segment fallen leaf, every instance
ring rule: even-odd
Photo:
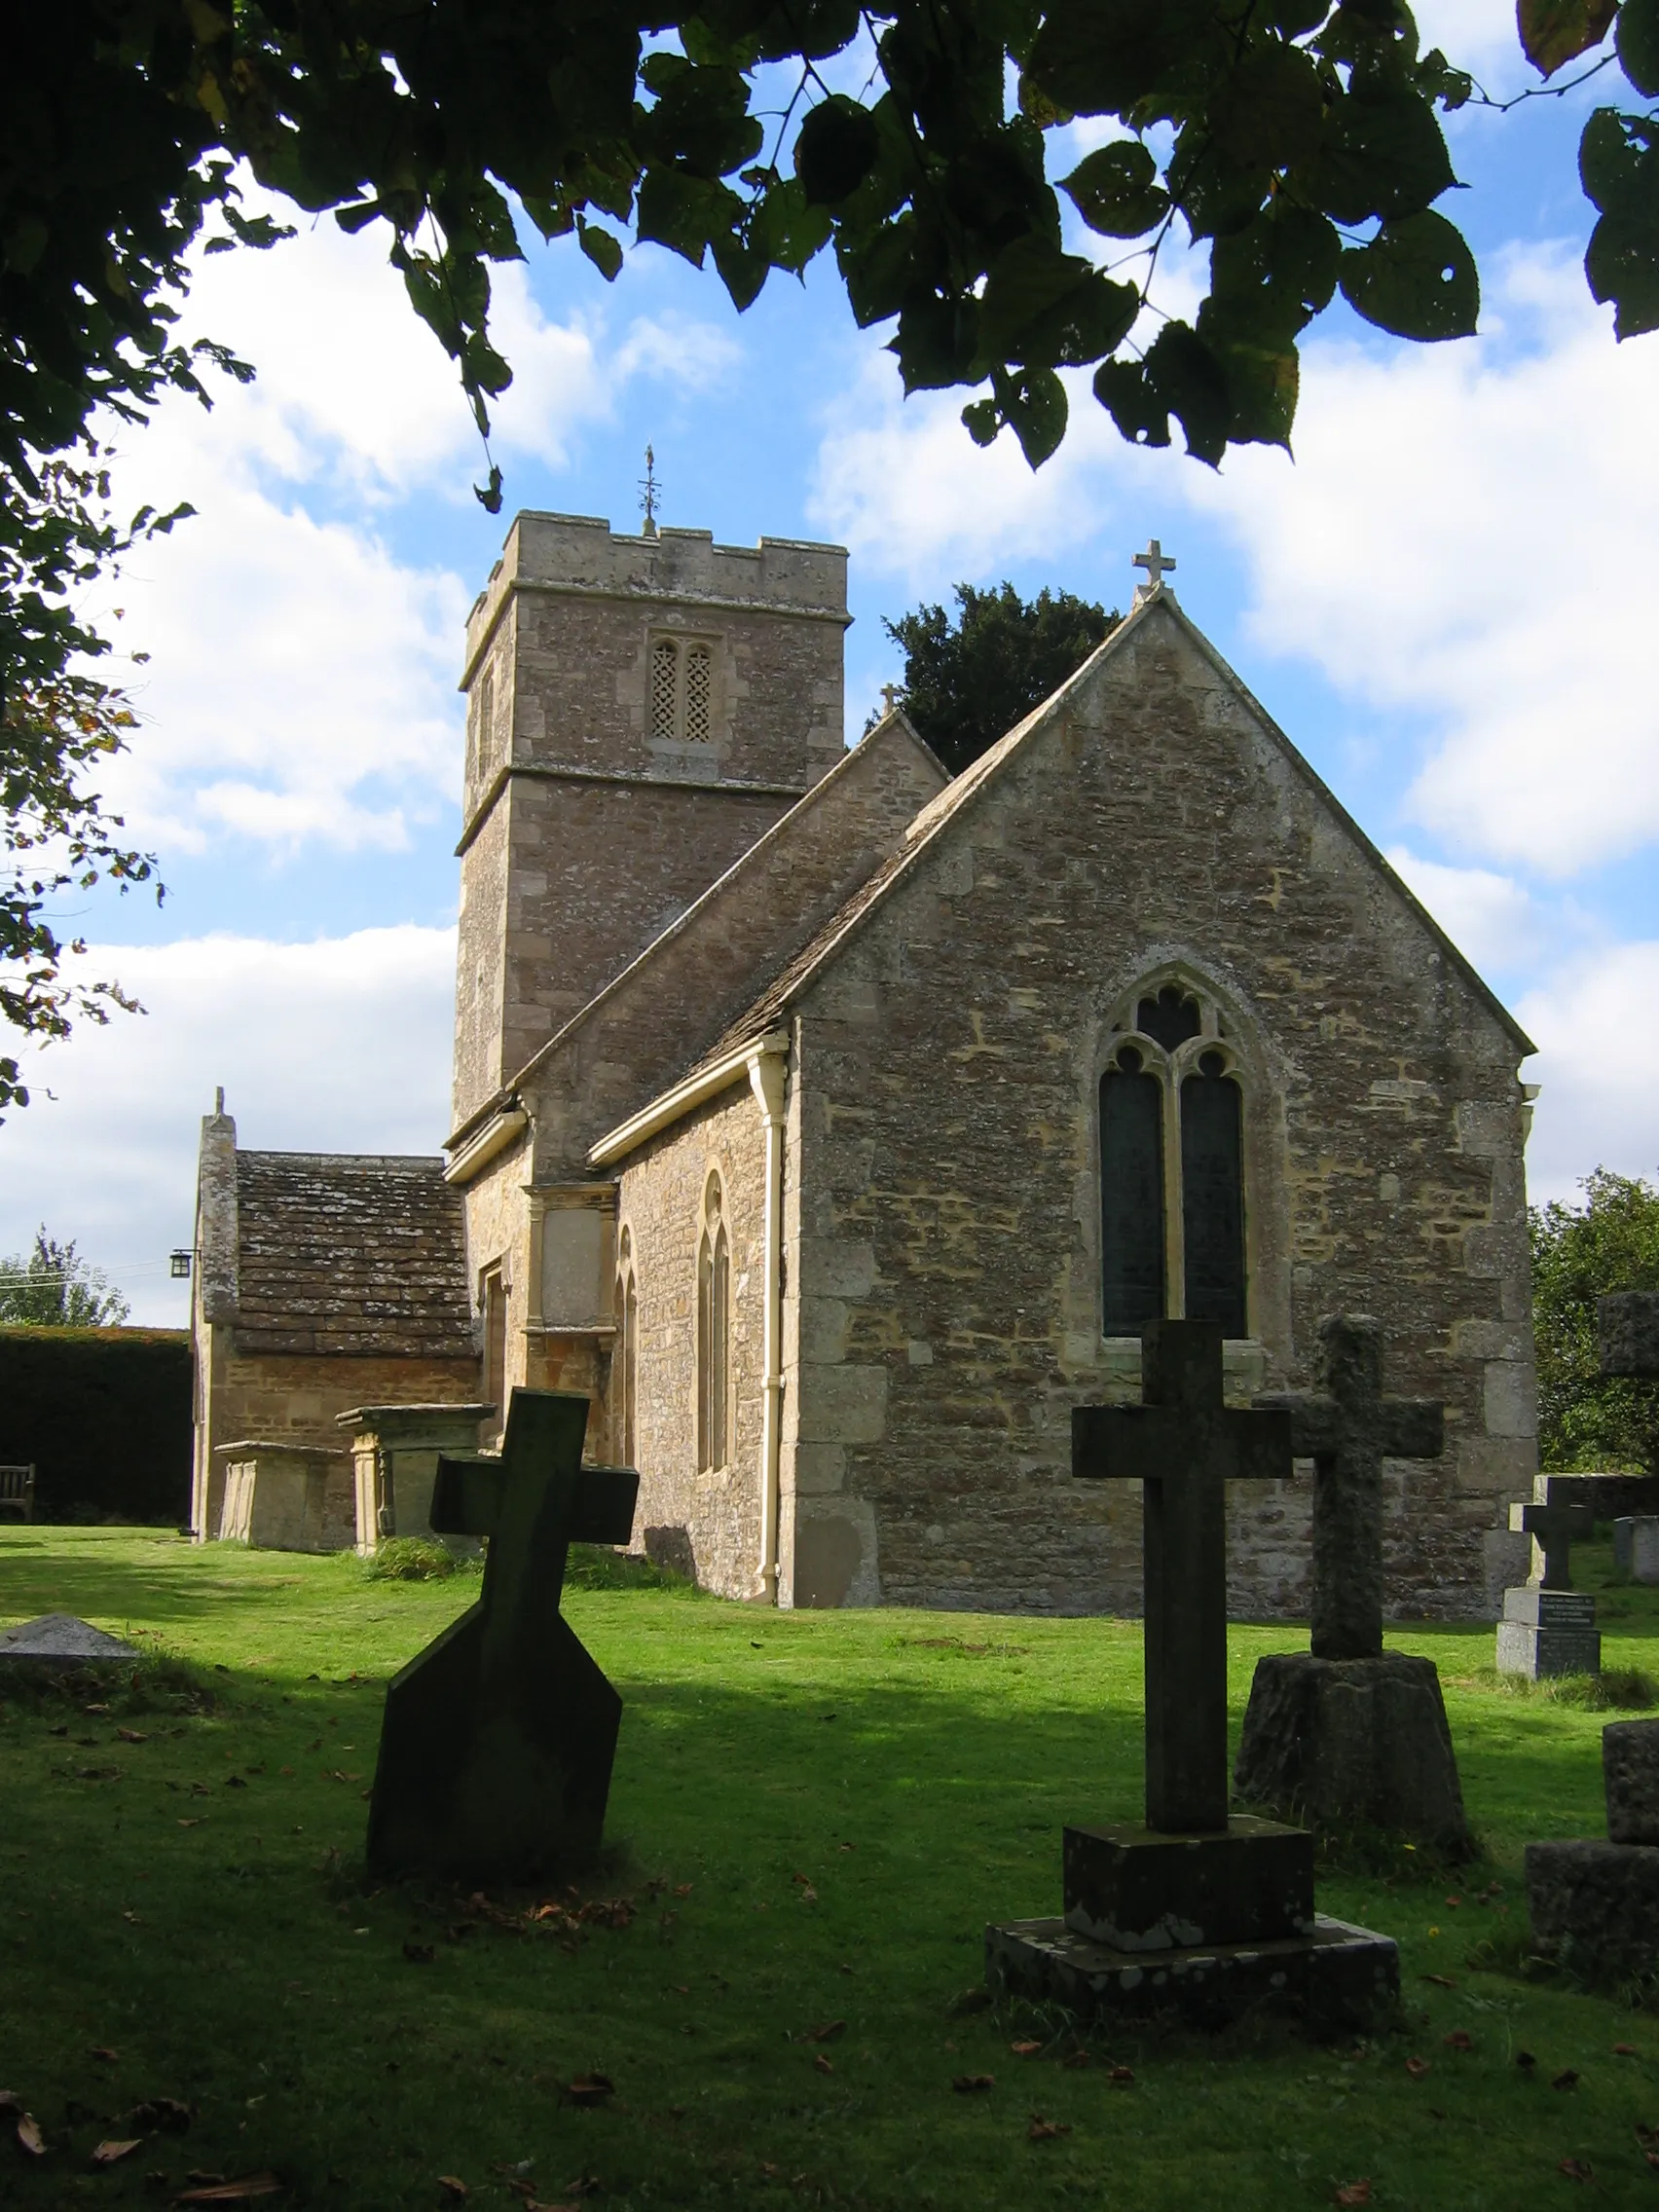
[[[122,2123],[145,2131],[163,2129],[173,2132],[183,2132],[189,2128],[195,2108],[184,2102],[166,2096],[158,2096],[141,2102],[122,2117]]]
[[[434,1945],[405,1941],[402,1946],[402,1955],[407,1962],[420,1964],[429,1964],[434,1962],[435,1954]]]
[[[673,1894],[677,1897],[682,1899],[692,1894],[694,1885],[691,1881],[674,1886]]]
[[[86,1705],[83,1710],[87,1714],[103,1716],[109,1714],[110,1709],[108,1703],[94,1703]]]
[[[815,2069],[821,2073],[827,2075],[832,2074],[834,2070],[832,2063],[825,2053],[819,2052],[814,2056],[813,2063]]]
[[[177,2194],[170,2201],[174,2203],[218,2203],[240,2202],[280,2193],[284,2186],[274,2172],[268,2170],[235,2180],[216,2178]]]
[[[133,1911],[129,1910],[124,1910],[122,1915],[123,1919],[133,1925],[140,1925],[140,1916]]]
[[[1029,2140],[1035,2142],[1054,2139],[1068,2134],[1072,2131],[1070,2124],[1050,2120],[1038,2114],[1032,2114],[1026,2134]]]
[[[1339,2185],[1334,2191],[1333,2201],[1340,2207],[1353,2207],[1369,2205],[1372,2201],[1372,2185],[1369,2178],[1362,2178],[1348,2184]]]
[[[845,2032],[847,2025],[846,2019],[837,2019],[803,2032],[798,2040],[803,2042],[823,2044],[838,2040]]]
[[[1467,2031],[1459,2029],[1451,2032],[1444,2039],[1445,2046],[1459,2051],[1470,2051],[1473,2047],[1472,2040]]]
[[[1067,2055],[1061,2062],[1064,2067],[1075,2070],[1087,2067],[1091,2063],[1090,2055],[1087,2048],[1080,2047]]]
[[[1594,2180],[1593,2169],[1589,2163],[1574,2157],[1568,2157],[1560,2161],[1558,2169],[1566,2177],[1581,2183],[1588,2183]]]
[[[282,1765],[279,1769],[280,1775],[286,1778],[293,1778],[296,1771],[291,1765]]]
[[[449,2195],[456,2198],[465,2198],[469,2194],[467,2185],[459,2177],[451,2175],[439,2175],[438,2186]]]
[[[1019,2040],[1012,2043],[1010,2047],[1014,2054],[1022,2056],[1030,2055],[1040,2051],[1043,2046],[1040,2042],[1032,2040]]]
[[[94,2058],[103,2062],[113,2064],[119,2061],[119,2050],[109,2046],[92,2046],[90,2054]]]
[[[995,2076],[988,2074],[962,2075],[952,2078],[951,2087],[957,2093],[968,2094],[991,2090],[995,2085]]]
[[[1429,1983],[1449,1989],[1456,1987],[1456,1978],[1438,1973],[1425,1973],[1419,1977]]]
[[[236,1774],[231,1774],[225,1778],[225,1787],[244,1788],[248,1786],[243,1778]]]
[[[92,2164],[100,2166],[112,2165],[141,2146],[142,2138],[105,2140],[98,2143],[91,2155]]]
[[[202,1824],[203,1817],[179,1818],[177,1825],[184,1828],[191,1828]]]
[[[118,1726],[117,1735],[120,1740],[129,1744],[141,1744],[149,1740],[146,1733],[123,1726]]]
[[[1444,1900],[1447,1906],[1456,1909],[1460,1907],[1463,1901],[1460,1896],[1448,1896]]]
[[[592,2107],[602,2105],[614,2094],[614,2084],[610,2078],[601,2073],[594,2072],[577,2078],[570,2083],[566,2092],[571,2101],[580,2106]]]
[[[1614,2055],[1625,2057],[1638,2057],[1640,2053],[1637,2046],[1627,2043],[1619,2043],[1612,2046]]]
[[[44,2156],[47,2149],[39,2124],[32,2115],[24,2113],[17,2120],[16,2135],[19,2147],[26,2153],[35,2157]]]
[[[1553,2089],[1566,2091],[1573,2089],[1580,2079],[1576,2070],[1567,2067],[1552,2079],[1551,2085]]]
[[[1111,2068],[1109,2078],[1113,2083],[1123,2086],[1133,2085],[1135,2079],[1132,2069],[1125,2065],[1116,2065]]]
[[[1414,2080],[1422,2079],[1430,2069],[1429,2062],[1418,2056],[1412,2056],[1405,2061],[1405,2067],[1408,2074]]]

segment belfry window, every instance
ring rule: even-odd
[[[634,1466],[637,1448],[638,1298],[631,1229],[624,1225],[619,1241],[617,1277],[615,1287],[615,1336],[612,1359],[612,1375],[615,1399],[616,1449],[619,1461],[625,1466]]]
[[[711,646],[704,641],[663,637],[652,642],[649,660],[649,724],[652,739],[706,745],[714,735],[714,664]]]
[[[1223,1034],[1219,1014],[1190,991],[1171,983],[1133,1002],[1132,1030],[1119,1033],[1100,1082],[1099,1137],[1103,1335],[1136,1336],[1147,1319],[1167,1316],[1217,1321],[1229,1338],[1248,1335],[1243,1152],[1243,1100],[1235,1052]]]
[[[705,1193],[703,1225],[698,1246],[697,1422],[699,1471],[714,1471],[727,1465],[729,1455],[730,1247],[722,1213],[722,1198],[719,1174],[710,1174]]]

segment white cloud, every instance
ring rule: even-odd
[[[26,1249],[39,1222],[106,1271],[131,1301],[134,1320],[182,1326],[188,1295],[166,1275],[167,1252],[191,1242],[200,1119],[222,1084],[244,1148],[435,1154],[448,1130],[455,932],[404,925],[302,944],[217,936],[159,946],[98,948],[96,971],[115,975],[149,1009],[144,1016],[114,1015],[106,1029],[83,1024],[68,1042],[27,1056],[32,1104],[11,1112],[0,1131],[0,1254]]]
[[[1385,857],[1468,960],[1481,971],[1506,970],[1530,961],[1544,948],[1547,925],[1530,891],[1512,877],[1482,869],[1451,866],[1421,858],[1404,846],[1394,846]]]
[[[1256,448],[1232,456],[1220,477],[1192,472],[1184,487],[1195,503],[1225,520],[1244,547],[1254,577],[1253,632],[1268,648],[1314,661],[1338,688],[1377,706],[1420,714],[1441,733],[1408,794],[1407,809],[1449,847],[1565,875],[1636,849],[1659,833],[1659,712],[1651,685],[1649,581],[1659,562],[1659,456],[1648,433],[1659,394],[1659,350],[1641,342],[1615,347],[1605,315],[1587,301],[1581,270],[1565,254],[1527,253],[1500,264],[1485,339],[1422,349],[1316,344],[1306,353],[1294,464]]]
[[[1523,1072],[1541,1087],[1529,1152],[1529,1183],[1531,1199],[1579,1199],[1578,1181],[1600,1164],[1617,1172],[1659,1180],[1659,1030],[1646,1015],[1659,1001],[1659,941],[1640,941],[1599,950],[1559,968],[1516,1007],[1517,1016],[1540,1050]]]
[[[127,610],[122,634],[153,656],[133,688],[143,726],[104,786],[138,841],[190,851],[230,831],[264,847],[397,848],[459,789],[461,706],[455,692],[466,608],[480,580],[400,559],[387,537],[398,504],[422,490],[465,502],[483,456],[452,365],[413,312],[374,235],[349,239],[328,221],[265,254],[245,250],[204,260],[188,307],[189,326],[224,341],[259,369],[250,387],[212,378],[213,411],[175,395],[147,429],[117,431],[123,504],[193,502],[199,514],[133,557],[116,595]],[[643,377],[707,389],[740,354],[723,333],[686,318],[638,319],[612,344],[600,320],[549,321],[534,300],[524,267],[509,264],[496,274],[496,332],[517,373],[495,412],[498,449],[561,470],[583,430],[611,421],[621,387]]]

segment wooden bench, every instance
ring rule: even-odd
[[[33,1523],[35,1505],[36,1470],[33,1464],[21,1465],[0,1465],[0,1514],[13,1513],[23,1523]]]

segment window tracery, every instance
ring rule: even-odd
[[[660,636],[650,645],[648,727],[652,740],[702,745],[710,743],[716,732],[716,699],[714,655],[709,642]]]
[[[1136,1336],[1147,1319],[1165,1316],[1215,1321],[1234,1339],[1248,1335],[1244,1167],[1244,1096],[1239,1060],[1215,1005],[1196,987],[1176,979],[1134,994],[1124,1023],[1117,1029],[1100,1082],[1099,1114],[1102,1328],[1106,1336]]]

